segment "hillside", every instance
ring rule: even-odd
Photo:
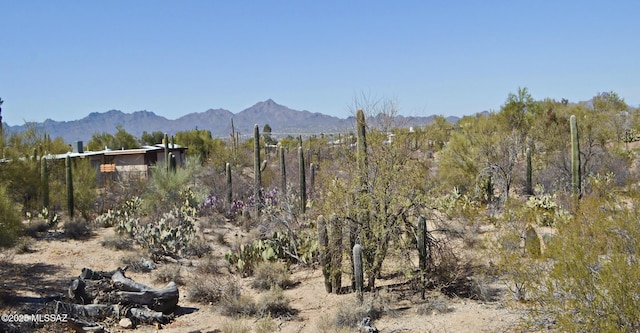
[[[251,133],[255,124],[262,126],[269,124],[273,130],[274,134],[290,135],[294,136],[307,133],[330,133],[350,131],[353,127],[354,121],[352,117],[344,119],[306,110],[294,110],[268,99],[236,113],[223,109],[212,109],[202,112],[190,113],[176,119],[168,119],[149,111],[139,111],[128,114],[118,110],[112,110],[100,113],[94,112],[81,119],[72,121],[58,121],[50,119],[34,125],[42,128],[53,137],[62,137],[66,142],[89,141],[94,133],[115,133],[117,125],[122,125],[126,131],[138,137],[145,131],[149,132],[158,131],[170,133],[198,128],[212,131],[213,137],[227,137],[231,131],[231,118],[236,129],[242,136]],[[433,116],[425,117],[408,117],[398,116],[395,122],[402,126],[424,126],[432,121]],[[8,131],[22,131],[26,125],[9,126],[5,125]],[[457,121],[456,117],[450,117],[450,121]]]

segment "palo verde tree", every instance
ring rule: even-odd
[[[100,151],[106,148],[113,150],[128,149],[133,149],[140,148],[140,143],[136,137],[126,131],[122,125],[117,125],[115,134],[105,132],[93,134],[91,140],[87,144],[87,149],[91,151]]]
[[[423,162],[413,158],[409,144],[399,139],[390,144],[383,143],[387,140],[387,131],[365,129],[367,148],[359,141],[361,152],[367,156],[358,156],[346,146],[334,149],[332,158],[323,160],[319,166],[317,196],[321,213],[328,217],[334,214],[338,217],[327,221],[328,229],[336,229],[331,223],[336,223],[341,230],[341,223],[346,223],[350,242],[343,251],[350,254],[354,244],[358,239],[362,249],[363,269],[368,288],[374,288],[376,279],[380,277],[382,266],[388,254],[395,251],[399,254],[406,255],[413,246],[403,240],[405,231],[415,232],[412,226],[417,220],[418,213],[424,205],[425,193],[429,192],[429,166]],[[365,112],[358,112],[359,123],[366,127]],[[374,115],[389,110],[370,108],[366,112]],[[400,138],[409,139],[408,135]],[[376,105],[389,105],[382,103]]]

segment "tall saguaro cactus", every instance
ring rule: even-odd
[[[165,133],[164,136],[163,141],[165,148],[164,153],[165,161],[165,165],[167,172],[170,170],[169,151],[169,138],[167,133]]]
[[[49,205],[49,187],[48,170],[47,161],[43,156],[41,159],[41,188],[42,208],[48,209]]]
[[[231,209],[233,200],[232,195],[233,194],[232,189],[232,180],[231,169],[231,165],[230,163],[226,163],[225,170],[226,176],[227,192],[226,196],[227,206],[228,213],[231,214]]]
[[[419,261],[420,274],[421,284],[421,298],[424,299],[425,295],[425,290],[426,272],[429,258],[429,254],[426,221],[426,217],[424,215],[420,215],[418,222],[417,247],[418,247]]]
[[[526,180],[525,189],[526,195],[533,195],[532,174],[532,156],[531,147],[527,147],[526,150]]]
[[[261,182],[261,167],[260,148],[260,144],[259,127],[257,123],[254,126],[254,191],[255,209],[256,215],[259,214],[262,208],[262,201],[260,196]]]
[[[572,181],[572,192],[574,199],[574,203],[577,205],[581,192],[581,168],[579,141],[579,137],[576,116],[571,114],[570,121],[571,145],[571,159]]]
[[[329,241],[326,222],[323,215],[319,215],[316,222],[317,224],[318,241],[318,245],[320,256],[320,261],[324,278],[325,287],[326,293],[331,293],[333,289],[332,288],[331,269],[332,271],[331,258],[331,252],[329,246]]]
[[[361,109],[357,110],[356,119],[357,141],[357,154],[356,154],[358,170],[358,176],[360,188],[360,192],[366,192],[367,184],[367,178],[368,160],[367,153],[366,130],[366,126],[364,113]]]
[[[281,185],[283,198],[286,198],[287,194],[287,187],[286,170],[285,155],[285,151],[284,147],[280,146],[279,151],[280,170],[281,178]]]
[[[342,285],[342,269],[343,253],[342,249],[343,227],[341,221],[336,214],[332,214],[329,220],[328,236],[329,238],[329,246],[331,250],[331,283],[333,292],[337,294],[339,293]]]
[[[309,178],[310,176],[309,184],[309,188],[310,200],[314,201],[315,176],[316,178],[316,166],[314,163],[310,163],[309,170]]]
[[[74,201],[73,188],[72,167],[72,163],[71,159],[69,155],[67,155],[65,160],[66,174],[67,199],[67,206],[68,214],[72,220],[74,216]]]
[[[233,118],[231,118],[231,131],[230,136],[231,140],[232,154],[234,158],[235,160],[237,156],[237,143],[235,129]]]
[[[306,192],[306,184],[305,167],[305,163],[303,149],[302,147],[298,147],[299,167],[300,191],[299,195],[300,203],[300,214],[304,214],[306,210],[307,197]]]
[[[169,156],[169,162],[170,170],[174,173],[176,172],[177,166],[176,156],[172,153],[170,153]]]

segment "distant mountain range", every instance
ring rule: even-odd
[[[173,134],[179,131],[198,129],[209,130],[214,137],[228,137],[231,132],[231,119],[233,119],[235,130],[240,132],[241,136],[252,135],[254,125],[259,124],[261,131],[265,124],[269,124],[275,137],[281,137],[289,135],[293,136],[326,133],[343,133],[353,130],[355,122],[353,116],[343,119],[319,113],[294,110],[279,104],[270,99],[258,103],[236,114],[224,109],[210,109],[204,112],[190,113],[174,120],[168,119],[149,111],[140,111],[129,113],[113,110],[101,113],[94,112],[81,119],[72,121],[57,121],[49,119],[35,125],[42,128],[53,137],[61,137],[68,143],[79,141],[88,142],[94,133],[116,133],[116,126],[121,125],[127,132],[139,137],[145,131],[150,133],[156,131]],[[393,123],[403,127],[428,125],[433,121],[434,116],[420,117],[413,117],[395,116]],[[8,126],[4,125],[9,132],[23,130],[25,125]],[[448,117],[447,120],[454,123],[458,121],[458,117]]]

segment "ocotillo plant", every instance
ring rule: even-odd
[[[65,160],[66,174],[67,196],[67,207],[69,215],[71,219],[74,217],[74,202],[73,187],[72,168],[72,164],[71,159],[69,155],[67,155]]]
[[[332,269],[331,264],[331,254],[329,246],[329,241],[325,219],[323,215],[318,215],[317,220],[318,244],[320,256],[320,262],[322,266],[322,270],[324,278],[325,288],[327,293],[332,293],[332,284],[331,273]]]
[[[232,194],[233,194],[232,189],[232,180],[231,169],[231,165],[230,163],[226,163],[225,170],[226,175],[227,193],[226,195],[227,207],[228,212],[231,213],[232,201],[233,201]]]
[[[580,158],[579,139],[577,123],[576,116],[571,114],[570,121],[571,145],[571,159],[572,181],[572,193],[574,198],[574,202],[577,207],[577,205],[581,191],[581,179]]]
[[[283,198],[286,198],[287,194],[287,188],[286,171],[285,154],[285,150],[283,146],[280,146],[279,153],[279,154],[281,181],[282,192]]]
[[[342,257],[343,259],[342,244],[343,230],[341,222],[337,215],[333,214],[330,218],[328,231],[329,237],[329,245],[331,256],[331,283],[333,292],[337,294],[339,293],[342,285]]]
[[[299,186],[300,186],[299,192],[300,210],[300,214],[304,214],[306,210],[307,197],[306,194],[306,185],[305,168],[305,164],[304,155],[302,147],[298,147],[299,167],[299,176],[300,182]]]
[[[164,159],[166,169],[168,172],[170,168],[169,161],[169,140],[168,135],[166,132],[164,135],[163,141],[165,148],[164,154],[165,160]]]
[[[262,201],[260,197],[261,183],[261,167],[260,148],[260,144],[259,127],[256,123],[254,126],[254,189],[255,211],[257,216],[262,208]]]
[[[361,303],[363,299],[363,283],[364,281],[363,276],[362,253],[362,249],[360,244],[356,244],[353,248],[353,261],[354,268],[353,268],[355,280],[355,288],[356,296]]]
[[[533,195],[532,176],[532,156],[531,147],[527,147],[526,150],[526,180],[525,191],[527,195]]]
[[[417,238],[417,243],[419,258],[419,262],[421,285],[421,298],[424,299],[426,274],[426,268],[427,270],[429,252],[428,251],[428,241],[427,236],[426,217],[421,214],[418,220],[417,231],[418,231]]]
[[[49,206],[49,185],[48,172],[47,161],[43,156],[41,159],[41,192],[42,204],[42,208],[48,208]]]

